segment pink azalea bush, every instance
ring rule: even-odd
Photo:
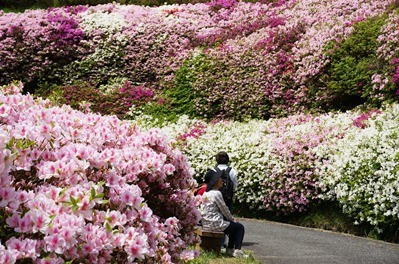
[[[198,240],[193,231],[199,217],[193,197],[187,190],[193,185],[192,171],[184,155],[172,147],[167,137],[158,130],[142,132],[135,125],[120,120],[114,116],[103,116],[96,114],[86,114],[72,109],[68,106],[54,107],[49,100],[35,99],[30,95],[21,95],[22,85],[12,85],[1,87],[0,103],[0,156],[3,161],[0,166],[0,194],[1,228],[0,263],[14,263],[28,259],[35,263],[64,263],[68,262],[91,263],[173,263],[184,262],[194,257],[196,253],[186,249]]]
[[[326,145],[337,136],[339,130],[339,126],[333,123],[329,124],[324,117],[315,117],[303,115],[297,115],[285,119],[281,119],[271,124],[265,132],[268,136],[273,137],[273,142],[272,149],[270,150],[273,162],[265,165],[267,169],[264,173],[267,175],[264,185],[265,190],[264,199],[265,209],[285,213],[306,211],[311,204],[317,203],[320,190],[318,185],[319,181],[319,177],[315,164],[321,157],[317,156],[314,149],[320,145]]]
[[[399,17],[394,10],[390,12],[385,24],[381,29],[381,33],[377,40],[379,42],[380,46],[377,52],[378,57],[382,60],[390,65],[392,70],[389,72],[377,73],[373,75],[372,80],[374,90],[373,95],[375,98],[380,99],[384,97],[383,92],[389,88],[392,84],[396,89],[396,95],[398,95],[399,73],[398,69],[399,59],[398,48],[399,38],[397,37],[399,21]]]

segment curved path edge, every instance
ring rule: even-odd
[[[242,249],[252,251],[255,258],[265,264],[399,264],[399,244],[390,243],[351,235],[318,229],[302,227],[281,223],[262,220],[248,219],[242,218],[238,219],[245,227],[245,235]]]

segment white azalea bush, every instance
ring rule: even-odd
[[[238,201],[248,203],[254,208],[263,208],[262,194],[265,177],[262,175],[265,169],[265,165],[269,155],[269,147],[270,141],[264,137],[264,131],[266,127],[267,121],[258,121],[254,120],[247,122],[240,122],[224,121],[209,125],[202,136],[198,137],[190,137],[187,139],[185,152],[192,166],[195,170],[198,181],[202,180],[207,170],[217,165],[215,158],[216,153],[222,150],[226,151],[229,155],[230,159],[230,165],[238,171],[240,183],[236,193],[236,197]]]
[[[375,112],[361,116],[362,121],[358,128],[348,131],[344,138],[328,149],[320,149],[320,151],[329,152],[328,158],[329,162],[320,168],[321,181],[323,188],[323,199],[334,199],[338,200],[344,211],[354,217],[358,223],[366,222],[381,228],[393,222],[397,222],[399,217],[399,139],[398,135],[399,121],[399,105],[396,104],[381,112]]]
[[[193,231],[199,219],[199,213],[192,195],[187,191],[195,182],[192,177],[192,170],[185,156],[173,147],[165,135],[158,130],[140,131],[138,127],[112,116],[103,116],[96,114],[84,114],[67,106],[55,107],[48,101],[21,94],[22,85],[1,86],[0,99],[0,156],[3,161],[0,165],[0,263],[14,263],[27,260],[36,263],[173,263],[184,262],[195,257],[195,252],[186,249],[198,240]]]
[[[336,201],[342,206],[342,210],[353,218],[358,223],[364,223],[381,228],[386,228],[392,223],[398,220],[399,183],[398,178],[398,145],[399,105],[394,105],[383,110],[373,110],[368,112],[354,111],[313,116],[301,114],[282,119],[271,119],[267,121],[253,120],[245,122],[221,121],[207,123],[203,121],[183,117],[176,123],[165,123],[163,129],[182,149],[194,169],[197,181],[202,181],[206,171],[216,165],[215,154],[222,149],[230,154],[230,165],[239,172],[239,184],[236,194],[236,203],[253,210],[270,211],[279,214],[307,211],[309,207],[322,201]],[[146,119],[145,125],[150,128],[151,120]]]
[[[347,129],[353,126],[353,119],[357,117],[356,113],[350,114],[334,114],[317,116],[303,115],[297,115],[282,119],[271,119],[267,121],[257,120],[252,120],[244,122],[224,121],[216,121],[209,123],[199,120],[191,120],[186,117],[181,117],[179,121],[173,124],[167,122],[161,129],[173,138],[187,156],[194,170],[197,181],[201,182],[207,170],[216,166],[215,155],[219,150],[225,150],[230,156],[230,165],[238,171],[239,177],[239,184],[236,194],[236,200],[252,209],[273,211],[279,213],[286,213],[306,211],[310,204],[320,201],[319,177],[315,164],[325,158],[316,153],[317,146],[334,144],[340,139]],[[151,119],[138,119],[143,124],[150,128]]]

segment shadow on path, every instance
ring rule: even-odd
[[[249,247],[257,245],[259,243],[249,242],[245,242],[245,240],[242,244],[243,247]]]
[[[338,233],[322,230],[302,227],[267,221],[244,219],[238,219],[246,228],[243,246],[243,249],[253,251],[255,258],[265,264],[399,264],[399,244],[396,244]]]

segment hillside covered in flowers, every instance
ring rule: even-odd
[[[398,25],[397,2],[393,0],[372,1],[368,0],[339,1],[323,0],[287,0],[268,3],[252,3],[222,0],[214,0],[206,3],[173,5],[153,7],[113,4],[52,8],[45,10],[28,10],[23,13],[1,13],[0,18],[0,84],[7,84],[13,80],[22,80],[26,91],[39,93],[45,96],[52,95],[64,103],[77,105],[79,101],[92,102],[93,108],[123,117],[130,110],[142,109],[148,113],[165,113],[188,114],[192,117],[218,117],[238,119],[280,117],[299,112],[327,112],[333,110],[346,110],[364,104],[379,107],[383,101],[397,101],[398,67],[399,63],[397,29]]]

